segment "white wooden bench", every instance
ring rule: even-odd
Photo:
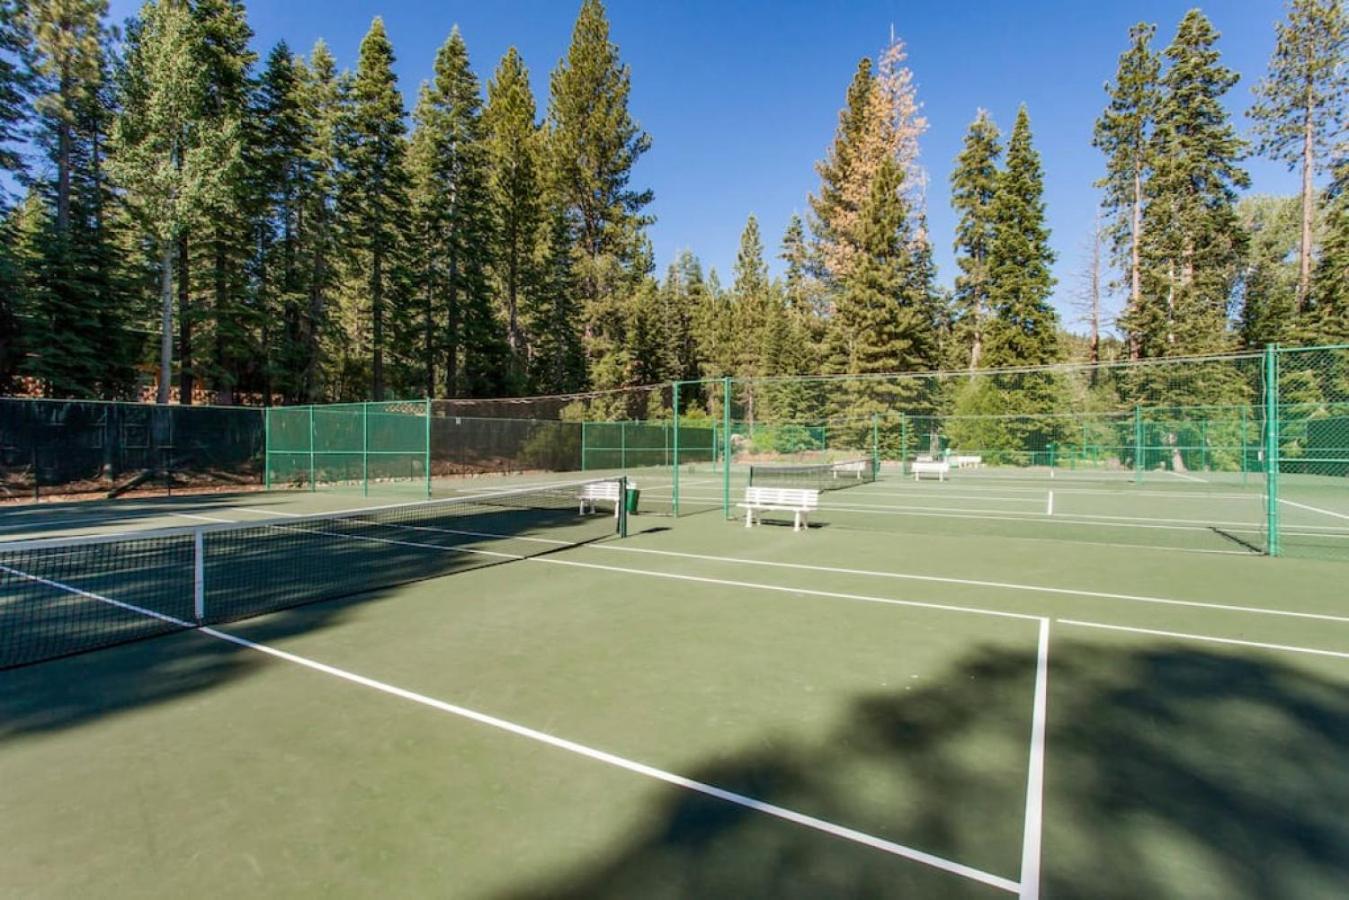
[[[978,455],[951,455],[948,460],[955,468],[976,468],[982,465],[982,456]]]
[[[939,481],[944,481],[950,473],[950,463],[945,461],[924,461],[920,459],[912,463],[910,469],[915,481],[919,481],[924,475],[936,475]]]
[[[610,502],[614,504],[614,517],[618,518],[622,500],[620,492],[620,481],[603,481],[583,485],[578,495],[579,511],[581,515],[597,512],[596,503],[601,502]],[[629,487],[635,488],[635,484],[630,482]]]
[[[765,511],[792,512],[794,516],[794,531],[800,531],[807,523],[807,515],[818,508],[819,491],[811,489],[762,487],[746,487],[744,502],[737,505],[746,510],[745,526],[751,528],[759,514]]]
[[[851,476],[859,480],[863,479],[866,472],[871,465],[870,461],[860,460],[856,460],[833,465],[832,470],[834,479],[837,480],[843,476]]]

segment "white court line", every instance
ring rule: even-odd
[[[1170,474],[1176,477],[1190,481],[1207,484],[1208,483],[1205,479],[1172,470],[1165,470]]]
[[[1349,652],[1343,652],[1289,645],[1258,642],[1204,635],[1174,632],[1109,624],[1089,622],[1059,618],[1054,621],[1064,624],[1082,627],[1151,635],[1206,642],[1325,656],[1344,659],[1349,659]]]
[[[475,722],[678,787],[714,798],[991,886],[1010,893],[1017,893],[1021,887],[1014,881],[904,845],[686,777],[513,722],[441,700],[209,627],[195,628],[205,635],[355,684]],[[0,566],[5,571],[58,589],[134,611],[186,628],[194,628],[193,624],[69,586]]]
[[[590,543],[579,546],[583,549],[651,555],[711,562],[923,582],[1005,590],[1206,609],[1293,618],[1301,618],[1349,624],[1349,616],[1344,616],[1151,596],[953,577],[786,562],[636,547],[623,543]],[[417,526],[391,523],[384,526],[401,530],[451,534],[463,536],[514,540],[562,547],[575,546],[575,542],[534,536],[514,535],[430,526]],[[474,551],[470,548],[453,548],[427,544],[446,550]],[[514,558],[531,559],[515,554],[501,554]],[[634,570],[654,574],[647,570]]]
[[[1020,900],[1039,900],[1043,810],[1043,792],[1047,711],[1047,688],[1050,621],[1044,618],[1040,623],[1038,644],[1031,741],[1028,765],[1027,788],[1023,836],[1023,845],[1020,874]]]
[[[1349,520],[1349,515],[1280,498],[1278,502],[1291,506],[1305,510],[1345,520]],[[1309,526],[1300,526],[1304,528]]]

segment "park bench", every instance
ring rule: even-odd
[[[621,486],[619,481],[602,481],[583,485],[578,496],[581,515],[596,512],[596,504],[602,502],[614,504],[614,515],[616,519],[619,515],[621,502]],[[635,487],[633,483],[629,483],[629,487]]]
[[[752,527],[759,514],[766,511],[789,512],[793,513],[793,531],[799,531],[806,525],[809,512],[818,509],[819,491],[811,489],[760,487],[746,487],[744,502],[737,505],[746,510],[746,527]]]
[[[936,475],[939,481],[944,481],[950,473],[950,463],[945,461],[929,461],[917,460],[911,464],[910,469],[916,482],[926,475]]]

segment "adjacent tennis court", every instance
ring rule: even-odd
[[[7,890],[21,896],[180,896],[186,892],[499,896],[1335,896],[1348,878],[1349,625],[1340,563],[1265,558],[1210,529],[1218,511],[1238,533],[1249,504],[1242,490],[1192,496],[1177,477],[1143,506],[1104,487],[1055,477],[1052,514],[1044,483],[1009,484],[980,469],[939,483],[883,466],[843,490],[825,490],[805,532],[705,513],[674,518],[642,511],[664,486],[648,479],[634,515],[614,506],[621,479],[530,477],[446,481],[437,491],[453,498],[414,504],[350,492],[280,492],[12,508],[0,516],[1,671],[0,824]],[[719,496],[720,476],[695,466],[680,472],[682,497]],[[1129,523],[1176,527],[1174,539],[1131,545]],[[1077,530],[1116,529],[1115,540],[1074,540]],[[1184,530],[1185,518],[1205,519],[1206,534]],[[737,496],[752,475],[733,470]]]

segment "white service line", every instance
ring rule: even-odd
[[[1169,474],[1179,478],[1194,482],[1207,484],[1208,483],[1205,479],[1185,473],[1178,472],[1173,470],[1167,470]]]
[[[1080,627],[1119,631],[1197,641],[1324,656],[1349,660],[1349,652],[1344,652],[1290,645],[1259,642],[1197,634],[1173,632],[1167,631],[1059,618],[1054,621],[1058,623]]]
[[[1349,520],[1349,515],[1281,498],[1280,497],[1279,502],[1300,509],[1345,520]],[[1313,526],[1299,526],[1303,528]]]
[[[1039,629],[1031,740],[1028,764],[1027,788],[1023,834],[1023,845],[1020,874],[1020,900],[1038,900],[1039,893],[1043,820],[1043,796],[1047,711],[1047,687],[1050,620],[1042,618]]]

